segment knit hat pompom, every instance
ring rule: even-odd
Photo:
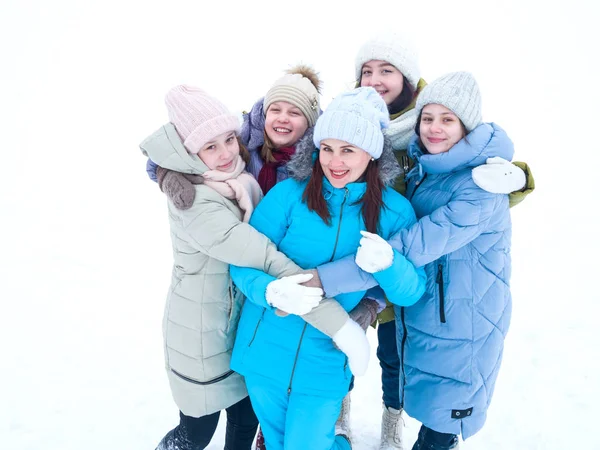
[[[384,142],[383,130],[389,126],[389,114],[384,99],[371,87],[362,87],[341,94],[334,99],[326,110],[317,121],[313,136],[313,141],[316,147],[320,146],[322,139],[338,139],[349,143],[369,153],[373,158],[378,159],[382,154]]]
[[[420,73],[417,50],[412,40],[405,34],[395,31],[380,32],[362,45],[357,54],[355,61],[355,66],[356,80],[360,81],[362,73],[362,68],[365,63],[374,60],[380,60],[388,62],[398,69],[406,78],[416,91],[420,77]]]
[[[309,128],[314,126],[319,115],[320,110],[319,97],[321,82],[316,71],[307,65],[300,64],[286,71],[286,75],[277,80],[269,90],[265,96],[263,104],[265,114],[271,104],[280,101],[287,102],[299,108],[307,120]]]
[[[417,114],[421,114],[423,108],[429,104],[440,104],[451,110],[461,121],[469,133],[480,124],[482,120],[482,100],[478,85],[473,75],[467,72],[454,72],[445,75],[428,84],[418,96],[415,109]]]
[[[187,85],[178,85],[170,90],[166,95],[165,100],[170,121],[175,127],[187,151],[196,155],[204,145],[217,136],[230,131],[238,131],[240,124],[239,118],[230,112],[222,103],[199,88]]]
[[[298,74],[307,79],[311,82],[319,94],[321,94],[322,82],[319,78],[319,74],[311,67],[305,64],[299,64],[285,71],[288,75]]]

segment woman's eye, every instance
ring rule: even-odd
[[[226,142],[229,143],[231,143],[233,140],[234,139],[233,136],[229,136],[231,137],[227,138]]]
[[[363,77],[364,76],[372,74],[370,73],[372,72],[366,70],[362,72]]]
[[[206,146],[206,150],[213,150],[217,147],[215,145],[211,145],[207,147]]]

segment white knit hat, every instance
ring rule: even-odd
[[[205,144],[217,136],[230,131],[237,131],[240,126],[240,119],[231,113],[220,101],[198,88],[186,85],[180,85],[171,89],[164,99],[168,110],[169,119],[173,124],[182,140],[185,147],[191,154],[197,154]]]
[[[428,84],[418,96],[415,109],[418,115],[427,104],[439,104],[444,106],[449,109],[461,120],[468,132],[472,130],[480,124],[482,120],[481,103],[481,95],[477,83],[472,74],[465,72],[454,72],[445,75]]]
[[[355,61],[356,79],[358,82],[361,78],[362,68],[365,63],[372,60],[382,60],[390,63],[400,71],[404,75],[415,91],[421,76],[419,67],[417,51],[411,39],[407,35],[394,31],[381,33],[364,43],[358,52]]]
[[[374,159],[378,159],[382,154],[384,142],[383,130],[389,125],[389,114],[384,99],[371,87],[361,87],[338,95],[330,104],[325,111],[318,119],[314,130],[313,139],[315,146],[319,147],[322,140],[327,139],[338,139],[352,144],[370,154]]]
[[[320,81],[316,72],[308,66],[304,65],[299,65],[287,71],[288,73],[276,81],[266,94],[263,103],[263,108],[266,113],[270,105],[275,102],[282,101],[287,102],[299,108],[307,120],[309,127],[313,127],[320,113],[319,96]]]

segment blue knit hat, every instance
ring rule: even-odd
[[[313,136],[313,141],[316,147],[320,147],[321,141],[325,139],[338,139],[349,143],[369,153],[373,158],[377,159],[382,155],[384,141],[383,130],[389,126],[389,113],[384,100],[372,87],[362,87],[338,95],[331,103],[326,110],[317,120]]]

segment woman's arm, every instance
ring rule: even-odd
[[[417,266],[421,267],[433,261],[466,245],[475,239],[487,228],[490,219],[499,202],[506,201],[506,197],[502,195],[489,193],[478,188],[469,178],[455,192],[447,204],[435,210],[430,214],[421,218],[417,223],[408,229],[403,230],[388,241],[393,248]]]

